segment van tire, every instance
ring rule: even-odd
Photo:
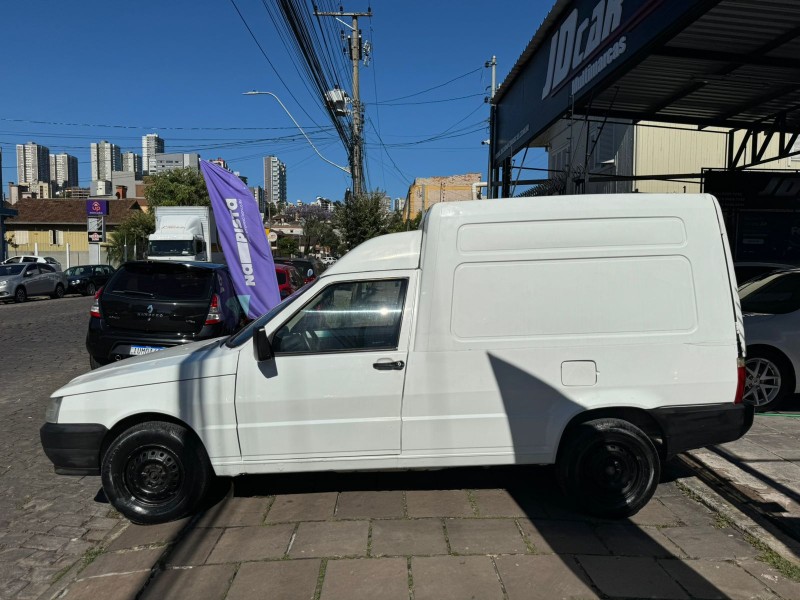
[[[747,349],[747,357],[745,362],[746,374],[744,401],[754,405],[756,412],[772,411],[778,409],[787,398],[794,393],[796,380],[794,371],[790,362],[782,353],[769,347],[760,346]],[[779,381],[779,387],[773,396],[769,391],[766,397],[749,386],[748,383],[753,377],[764,380],[776,377]]]
[[[101,469],[102,486],[108,499],[117,510],[132,522],[140,524],[157,524],[179,519],[193,512],[206,495],[213,478],[213,471],[206,453],[200,441],[185,427],[170,422],[150,421],[135,425],[121,432],[108,446],[102,458]]]
[[[618,419],[607,418],[580,423],[565,435],[560,445],[556,468],[559,484],[566,495],[588,513],[605,518],[623,518],[633,515],[646,505],[655,492],[660,479],[661,465],[658,453],[652,441],[641,429],[626,421]]]

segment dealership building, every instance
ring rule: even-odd
[[[488,197],[528,196],[582,193],[644,192],[688,193],[705,191],[716,195],[723,207],[736,259],[800,261],[800,15],[795,0],[600,0],[558,0],[492,99]],[[546,169],[525,165],[529,148],[546,148],[549,160]]]

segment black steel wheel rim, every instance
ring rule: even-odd
[[[601,502],[613,504],[624,503],[628,495],[640,485],[643,473],[639,460],[630,447],[624,444],[606,441],[594,444],[585,452],[582,461],[583,482],[586,490],[593,497]]]
[[[170,500],[177,496],[184,479],[183,467],[177,455],[167,448],[160,446],[147,446],[138,449],[128,457],[124,470],[124,474],[126,486],[131,493],[138,501],[149,504],[161,504]]]

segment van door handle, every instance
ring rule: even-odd
[[[372,365],[377,370],[402,370],[405,364],[404,361],[398,360],[399,361],[385,362],[377,362]]]

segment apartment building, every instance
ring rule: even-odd
[[[266,195],[266,201],[271,204],[286,203],[287,199],[286,188],[286,165],[274,156],[264,157],[264,187]]]
[[[160,138],[158,134],[148,134],[142,137],[142,168],[145,175],[154,173],[156,168],[156,155],[164,153],[165,147],[165,143],[164,139]]]
[[[50,177],[49,148],[39,145],[32,141],[25,144],[16,144],[17,162],[17,183],[50,182]]]
[[[54,191],[60,191],[69,188],[77,187],[79,185],[78,170],[78,161],[77,157],[64,153],[58,154],[51,154],[49,158],[50,180]]]
[[[108,181],[113,178],[112,172],[122,170],[122,160],[119,146],[107,141],[101,141],[98,143],[91,143],[90,150],[91,181]]]

